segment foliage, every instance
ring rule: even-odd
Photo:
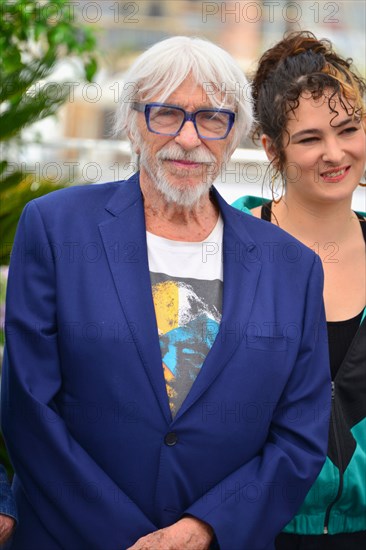
[[[57,85],[55,94],[55,83],[48,82],[57,61],[67,57],[77,59],[81,66],[85,78],[90,81],[96,72],[97,66],[95,55],[95,37],[91,28],[81,24],[77,19],[75,10],[70,9],[71,3],[67,0],[2,0],[0,7],[0,49],[2,53],[0,60],[0,144],[2,151],[2,157],[12,149],[8,146],[20,138],[22,129],[48,116],[53,115],[67,98],[68,87]],[[46,193],[56,188],[49,182],[39,181],[20,170],[14,172],[8,159],[3,158],[0,164],[0,221],[2,237],[5,243],[0,254],[0,264],[9,262],[8,246],[12,243],[16,225],[24,205],[32,198]]]
[[[0,363],[2,362],[2,358],[4,345],[4,333],[3,328],[4,324],[5,304],[5,296],[7,276],[7,267],[3,266],[0,266]],[[12,476],[12,469],[7,453],[4,441],[0,433],[0,464],[5,466],[7,471],[8,475]]]
[[[23,174],[16,172],[7,178],[8,182],[15,182],[15,184],[7,185],[0,188],[0,217],[2,240],[2,244],[0,250],[0,265],[6,265],[9,263],[11,250],[18,221],[25,204],[34,199],[55,190],[65,187],[66,183],[61,181],[56,184],[45,179],[37,180],[33,174]]]
[[[55,113],[67,98],[68,90],[66,86],[57,86],[57,94],[51,93],[53,84],[44,79],[50,79],[56,63],[63,58],[74,59],[80,64],[83,78],[91,81],[97,69],[96,57],[94,56],[96,40],[91,28],[81,24],[78,20],[69,0],[0,0],[0,101],[0,143],[2,158],[0,162],[0,220],[2,243],[0,254],[0,265],[8,262],[17,223],[23,207],[29,200],[63,186],[61,182],[56,186],[52,182],[37,178],[23,170],[13,170],[9,159],[4,158],[7,152],[14,150],[14,144],[20,139],[22,129]],[[3,440],[0,435],[0,463],[4,464],[9,474],[12,470]],[[0,308],[4,300],[5,281],[1,281]],[[0,327],[0,350],[3,344],[3,320]]]

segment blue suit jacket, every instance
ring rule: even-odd
[[[322,296],[322,268],[315,254],[278,228],[233,209],[213,190],[224,220],[224,284],[222,321],[218,335],[187,398],[173,421],[169,410],[149,276],[142,197],[137,174],[126,182],[72,188],[51,194],[28,204],[20,220],[10,270],[7,306],[7,350],[5,359],[2,402],[3,430],[17,474],[14,487],[21,520],[12,547],[17,550],[123,550],[145,534],[171,524],[187,513],[212,524],[221,550],[249,550],[272,548],[274,537],[296,512],[322,465],[326,454],[330,389]],[[165,444],[165,436],[174,432],[174,445]]]

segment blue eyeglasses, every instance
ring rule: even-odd
[[[229,133],[235,121],[235,113],[226,109],[200,109],[194,112],[188,112],[179,106],[161,103],[146,103],[134,102],[132,106],[134,110],[144,113],[148,131],[162,135],[175,136],[179,134],[186,121],[192,121],[199,138],[210,140],[216,140],[225,139]]]

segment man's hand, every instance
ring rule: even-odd
[[[6,542],[11,535],[13,531],[15,525],[15,521],[12,517],[5,515],[0,514],[0,544],[2,544]]]
[[[162,529],[138,539],[136,543],[127,550],[208,550],[213,537],[213,530],[209,525],[193,517],[185,517],[169,527]]]

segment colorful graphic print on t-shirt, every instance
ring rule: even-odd
[[[222,292],[222,280],[179,279],[159,273],[150,273],[154,303],[161,349],[164,373],[172,416],[174,417],[184,400],[197,376],[218,332],[221,316]]]

